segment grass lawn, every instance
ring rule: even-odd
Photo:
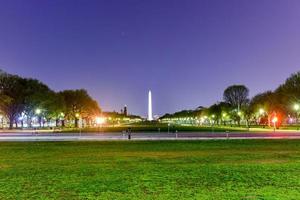
[[[223,141],[168,141],[136,142],[132,141],[118,142],[39,142],[17,143],[10,142],[0,143],[0,199],[137,199],[141,200],[148,199],[264,199],[300,199],[300,140],[225,140]]]
[[[213,127],[209,126],[179,126],[181,125],[171,126],[168,130],[168,126],[163,124],[156,124],[152,125],[136,125],[118,126],[114,127],[110,126],[111,127],[93,128],[85,128],[80,131],[85,132],[120,132],[125,131],[130,127],[133,133],[134,132],[169,132],[176,132],[174,131],[183,132],[224,132],[228,131],[233,132],[244,132],[248,131],[248,129],[244,127],[234,127],[226,126],[228,127],[216,126]],[[60,131],[62,132],[69,133],[78,132],[81,130],[71,128],[67,128]]]

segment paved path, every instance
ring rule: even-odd
[[[184,132],[176,133],[139,133],[131,133],[131,140],[201,140],[234,139],[300,139],[300,132],[278,132],[272,133],[268,132],[262,133],[223,133],[225,132],[217,133],[200,132],[198,133]],[[45,132],[41,133],[31,132],[2,132],[0,135],[0,141],[92,141],[123,140],[128,140],[127,134],[119,133],[55,133]]]

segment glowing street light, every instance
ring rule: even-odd
[[[275,124],[278,120],[277,116],[276,118],[275,116],[272,120],[273,123]]]
[[[77,112],[75,115],[76,118],[79,118],[80,116],[79,112],[78,114]]]
[[[40,110],[39,108],[35,110],[35,112],[37,115],[41,114],[41,108]]]
[[[294,104],[294,110],[297,111],[300,109],[300,105],[298,104]]]
[[[265,113],[263,112],[265,112],[263,108],[261,108],[259,110],[259,114],[261,115]]]
[[[296,123],[298,123],[298,117],[300,106],[299,104],[294,104],[294,106],[293,107],[296,112]]]
[[[274,127],[274,131],[275,133],[276,125],[277,121],[278,123],[278,119],[275,115],[275,117],[273,117],[272,122]]]
[[[105,123],[106,119],[103,117],[96,117],[96,123],[99,125],[101,125]]]
[[[102,128],[102,125],[106,122],[106,118],[102,117],[96,117],[95,121],[96,119],[96,123],[98,126],[99,131],[98,129],[99,133],[100,132],[100,128]]]

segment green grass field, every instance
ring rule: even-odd
[[[168,126],[164,124],[155,124],[153,125],[125,125],[113,127],[112,126],[99,128],[85,128],[80,130],[83,132],[120,132],[125,131],[130,127],[133,133],[134,132],[169,132],[176,132],[174,131],[183,132],[223,132],[227,131],[234,132],[243,132],[248,131],[248,129],[244,127],[233,127],[227,126],[229,127],[216,126],[212,127],[208,126],[185,126],[175,125],[168,128]],[[59,132],[71,133],[81,131],[78,129],[70,128],[66,128]]]
[[[135,142],[131,141],[121,142],[54,142],[0,143],[0,199],[140,199],[242,199],[300,199],[300,140],[225,140],[223,141],[169,141]]]

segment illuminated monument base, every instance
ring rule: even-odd
[[[152,97],[151,90],[149,90],[148,97],[148,116],[147,120],[150,121],[154,120],[153,119],[152,112]]]

